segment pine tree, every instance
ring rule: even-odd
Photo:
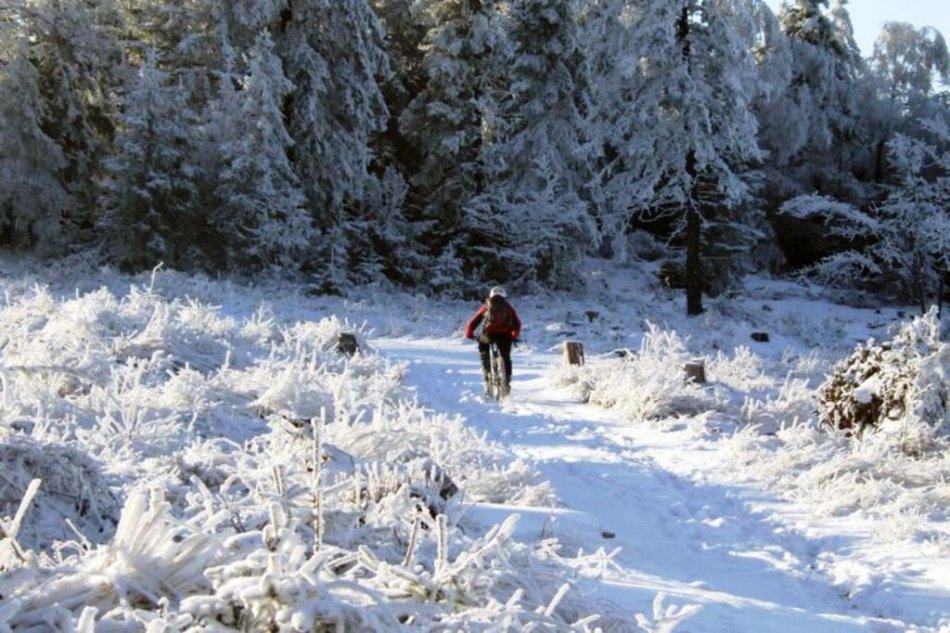
[[[685,0],[675,3],[658,0],[641,5],[634,28],[640,58],[637,66],[636,105],[650,124],[644,131],[645,138],[626,160],[642,182],[653,185],[652,208],[640,214],[669,216],[686,244],[687,315],[702,313],[702,293],[707,281],[702,267],[703,255],[715,246],[712,227],[749,227],[753,222],[741,216],[741,203],[749,191],[742,177],[745,167],[760,158],[756,137],[757,125],[749,107],[757,89],[749,43],[741,36],[751,30],[751,18],[741,2]]]
[[[378,82],[390,74],[389,60],[383,46],[384,32],[368,0],[307,0],[285,6],[274,29],[278,55],[283,61],[284,73],[295,87],[285,101],[284,118],[294,143],[291,159],[320,235],[311,252],[311,264],[316,283],[327,290],[338,290],[348,276],[348,263],[352,250],[347,242],[351,213],[358,214],[376,183],[370,171],[372,138],[386,127],[388,111]]]
[[[39,90],[37,72],[22,53],[14,53],[9,62],[0,67],[0,243],[13,248],[24,248],[41,243],[53,250],[62,245],[64,238],[60,224],[61,210],[72,205],[71,198],[58,179],[58,173],[66,164],[66,159],[59,145],[43,132],[44,103]]]
[[[231,269],[251,269],[272,264],[288,266],[298,261],[315,236],[298,178],[289,160],[288,152],[293,142],[284,126],[282,114],[283,101],[294,87],[283,74],[281,63],[274,53],[274,45],[268,33],[263,31],[250,53],[249,70],[239,93],[224,87],[224,99],[238,101],[237,107],[221,108],[227,115],[235,117],[221,141],[222,164],[217,193],[220,206],[213,220],[227,245],[226,264]]]
[[[125,97],[115,155],[108,160],[103,203],[107,214],[100,225],[107,234],[113,256],[124,266],[133,270],[152,267],[161,262],[174,267],[189,266],[198,258],[196,239],[202,232],[203,219],[194,207],[195,195],[192,134],[195,116],[186,103],[187,92],[164,71],[158,68],[155,52],[151,50],[139,72],[138,78]]]
[[[51,250],[61,250],[65,245],[62,240],[90,239],[86,232],[94,222],[95,204],[103,157],[111,144],[114,131],[115,105],[110,97],[120,73],[120,55],[117,38],[118,17],[111,2],[89,4],[43,0],[4,8],[11,18],[4,21],[0,35],[13,63],[9,70],[18,73],[26,91],[20,95],[23,101],[17,108],[29,121],[24,134],[38,140],[37,131],[28,129],[34,125],[58,148],[54,151],[55,177],[68,196],[59,196],[54,207],[26,209],[22,212],[34,215],[39,222],[29,234],[19,232],[20,246],[40,245]],[[32,65],[32,71],[23,67],[23,62]]]
[[[435,256],[459,239],[464,219],[464,209],[477,194],[484,192],[485,172],[482,153],[495,125],[500,62],[504,59],[506,43],[494,2],[470,0],[416,0],[412,7],[414,14],[425,27],[422,65],[426,84],[400,116],[401,132],[420,150],[421,162],[412,180],[419,198],[426,202],[422,217],[432,224],[425,238]]]
[[[648,100],[650,95],[640,93],[647,84],[641,71],[642,52],[649,50],[650,44],[637,29],[644,19],[639,3],[632,0],[601,0],[588,3],[582,17],[582,37],[588,53],[586,57],[587,74],[592,80],[586,96],[590,106],[587,116],[594,168],[590,183],[591,211],[595,220],[597,232],[596,240],[603,255],[622,257],[625,253],[624,237],[637,214],[651,205],[658,174],[654,171],[644,170],[644,158],[653,154],[652,109],[638,106],[640,99]]]
[[[775,194],[783,198],[799,193],[818,192],[859,203],[874,193],[856,182],[852,172],[859,160],[873,160],[873,146],[861,114],[870,97],[861,80],[865,67],[855,43],[844,1],[838,0],[830,13],[826,11],[829,0],[798,0],[780,11],[779,18],[788,39],[788,65],[785,86],[779,86],[772,99],[763,102],[759,112],[763,147],[770,152],[770,165],[776,170],[767,175],[772,183],[784,183]]]
[[[571,264],[591,246],[593,233],[583,194],[591,173],[586,154],[586,123],[578,103],[579,94],[588,86],[583,76],[584,65],[573,3],[560,0],[517,0],[510,8],[510,39],[514,48],[507,76],[507,98],[498,101],[497,124],[489,130],[488,143],[484,144],[486,192],[475,197],[463,218],[464,243],[460,250],[472,267],[482,273],[480,279],[500,282],[537,281],[552,285],[571,282]]]

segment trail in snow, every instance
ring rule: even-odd
[[[619,606],[624,613],[649,612],[653,597],[662,590],[674,604],[700,603],[704,610],[681,625],[679,630],[698,631],[905,631],[915,615],[894,607],[894,600],[858,606],[829,577],[829,560],[840,560],[849,546],[847,536],[814,536],[774,517],[774,507],[788,505],[752,488],[720,485],[704,481],[697,463],[718,459],[710,442],[686,433],[668,433],[622,425],[613,413],[575,402],[547,386],[543,370],[559,359],[550,354],[516,351],[511,397],[502,404],[484,401],[475,346],[451,339],[379,339],[372,343],[390,358],[408,363],[407,380],[425,406],[442,412],[459,414],[498,443],[508,445],[515,454],[531,459],[570,511],[550,517],[542,524],[568,547],[586,550],[623,548],[611,569],[589,590]],[[855,575],[875,573],[862,564],[854,564]],[[659,464],[680,464],[682,468],[665,468]]]

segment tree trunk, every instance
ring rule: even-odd
[[[877,143],[875,154],[875,183],[879,184],[883,183],[885,177],[886,157],[886,143],[882,140]]]
[[[686,253],[685,276],[687,311],[688,316],[700,315],[703,311],[702,300],[703,279],[701,261],[701,218],[695,202],[695,194],[698,179],[697,175],[695,151],[691,149],[687,153],[685,168],[688,178],[690,193],[686,211]],[[690,68],[691,47],[689,39],[690,29],[689,22],[690,4],[685,2],[677,23],[677,38],[681,46],[682,57],[689,71]]]
[[[702,295],[703,279],[701,256],[701,221],[700,214],[692,202],[687,211],[685,280],[686,286],[687,316],[700,315],[703,311]]]
[[[938,311],[938,320],[941,320],[943,315],[943,301],[945,290],[945,279],[948,274],[946,270],[942,270],[939,276],[937,301]]]

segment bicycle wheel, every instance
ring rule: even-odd
[[[504,361],[497,344],[493,341],[490,345],[491,387],[491,397],[498,401],[506,395],[507,380]]]
[[[500,356],[496,343],[492,342],[489,345],[489,372],[490,370],[488,389],[488,396],[493,399],[498,400],[500,392],[498,388],[498,361]]]
[[[496,350],[497,366],[496,377],[497,375],[497,387],[498,399],[508,396],[508,378],[505,363],[500,351]]]

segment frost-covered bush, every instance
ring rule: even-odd
[[[38,441],[22,434],[7,434],[0,429],[0,507],[0,517],[13,516],[31,482],[37,478],[41,483],[40,493],[34,502],[41,510],[28,523],[29,528],[20,534],[19,541],[25,548],[49,548],[52,540],[75,536],[71,530],[80,530],[89,538],[104,533],[111,534],[113,525],[109,522],[117,516],[119,503],[109,486],[103,471],[103,465],[81,449],[61,443]],[[72,520],[71,529],[64,520]]]
[[[938,524],[945,519],[944,509],[950,478],[950,436],[948,432],[948,369],[950,365],[949,345],[940,341],[937,314],[933,311],[902,325],[892,340],[879,344],[872,341],[858,346],[852,355],[837,364],[813,397],[818,415],[788,415],[808,402],[798,378],[791,378],[782,389],[789,393],[763,402],[747,403],[743,413],[760,418],[778,413],[781,420],[773,435],[762,435],[757,428],[745,427],[723,441],[723,460],[743,467],[728,472],[733,479],[762,481],[820,515],[842,517],[857,515],[870,520],[875,539],[885,542],[903,541],[924,544],[939,556],[950,552],[950,542]]]
[[[950,492],[950,442],[945,438],[934,439],[934,450],[920,456],[910,456],[894,448],[892,441],[881,434],[869,434],[857,441],[840,433],[829,433],[827,427],[807,422],[783,425],[774,435],[763,435],[752,427],[745,427],[723,441],[723,461],[742,467],[728,471],[732,480],[764,482],[782,494],[821,516],[842,517],[857,515],[863,520],[875,519],[871,525],[878,540],[924,543],[944,556],[950,551],[950,540],[939,527],[945,519],[944,501]]]
[[[551,508],[554,494],[533,466],[474,433],[462,420],[435,414],[409,398],[402,384],[405,369],[376,354],[366,341],[366,331],[313,304],[298,306],[299,294],[256,305],[232,285],[155,271],[146,286],[133,285],[124,296],[104,287],[58,297],[46,287],[21,288],[0,307],[0,333],[6,337],[0,377],[0,527],[16,525],[18,535],[1,534],[0,631],[313,630],[593,630],[596,609],[578,592],[568,591],[562,579],[588,563],[581,557],[561,558],[556,541],[523,544],[515,539],[516,516],[489,527],[467,514],[472,501]],[[336,349],[340,333],[355,334],[361,351],[351,356]]]
[[[786,424],[793,424],[811,419],[814,411],[814,391],[809,385],[807,380],[790,377],[781,386],[776,394],[758,398],[750,396],[745,397],[741,410],[743,422],[756,426],[764,432],[773,433]]]
[[[571,386],[583,400],[595,405],[618,410],[631,422],[640,422],[696,413],[717,408],[716,397],[699,385],[685,379],[684,366],[690,358],[685,343],[674,330],[664,330],[647,321],[647,330],[638,351],[626,352],[623,357],[591,362],[581,367],[552,370],[549,379],[560,386]]]
[[[914,455],[927,450],[936,434],[946,435],[950,425],[950,384],[947,379],[950,368],[950,345],[940,340],[940,324],[935,307],[923,316],[901,326],[897,334],[889,341],[879,344],[872,340],[859,346],[850,356],[837,364],[829,377],[819,389],[818,402],[820,420],[833,428],[858,437],[871,430],[886,434],[901,449]]]

